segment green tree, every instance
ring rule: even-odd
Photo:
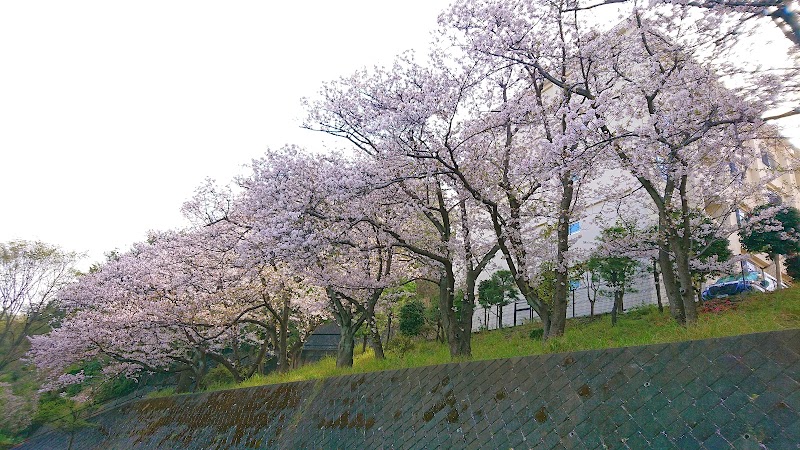
[[[399,328],[401,333],[406,336],[418,336],[425,324],[425,306],[419,299],[412,299],[404,304],[400,309],[399,318]]]
[[[778,289],[782,289],[782,274],[780,256],[794,254],[800,252],[800,211],[793,207],[780,207],[770,204],[766,204],[755,208],[749,217],[741,234],[742,245],[749,251],[767,253],[770,260],[775,264]],[[774,208],[778,208],[776,213],[767,219],[761,219],[761,215],[765,214],[769,215]]]
[[[800,280],[800,255],[795,254],[786,258],[784,262],[786,269],[787,274],[791,276],[794,280]]]
[[[614,300],[611,313],[612,325],[616,325],[618,313],[624,309],[623,297],[626,291],[632,290],[634,276],[639,268],[639,262],[627,256],[610,254],[606,252],[597,252],[588,260],[587,269],[598,276],[604,283],[607,288],[602,292],[612,295]],[[629,234],[628,228],[620,226],[615,226],[603,230],[599,239],[602,249],[604,244],[622,240]]]
[[[692,249],[696,252],[693,259],[697,263],[692,269],[692,277],[695,284],[694,288],[697,294],[698,301],[701,301],[702,285],[709,276],[719,275],[721,271],[719,263],[727,262],[732,256],[728,239],[717,236],[713,220],[705,214],[701,219],[702,224],[696,229],[700,232],[692,238]],[[704,232],[701,230],[708,230]]]
[[[490,278],[481,282],[478,287],[479,299],[479,303],[485,308],[493,305],[497,307],[498,328],[502,328],[502,308],[512,302],[517,300],[519,296],[513,276],[509,270],[501,270],[492,274]]]

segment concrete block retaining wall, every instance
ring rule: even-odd
[[[632,449],[701,448],[800,448],[800,329],[679,343],[458,363],[226,391],[143,400],[127,404],[88,419],[93,425],[70,432],[55,431],[37,435],[19,449],[140,449],[371,448],[465,448],[469,449],[532,448],[628,448]]]

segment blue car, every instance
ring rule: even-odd
[[[703,300],[708,300],[728,297],[751,292],[761,292],[774,291],[777,285],[770,277],[762,277],[760,273],[756,272],[750,272],[742,276],[741,274],[731,275],[722,278],[705,289],[702,293]]]

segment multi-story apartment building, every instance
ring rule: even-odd
[[[760,180],[766,180],[763,192],[746,199],[734,214],[729,213],[732,208],[728,205],[706,205],[706,211],[710,216],[719,218],[721,214],[727,214],[727,225],[733,229],[755,206],[767,203],[777,203],[800,208],[800,151],[773,129],[769,132],[775,137],[748,143],[755,155],[755,165],[746,169],[745,180],[754,185]],[[604,227],[614,223],[619,206],[613,201],[599,201],[587,207],[571,225],[569,231],[573,238],[573,247],[588,253],[596,246],[596,241]],[[568,299],[567,317],[589,316],[593,309],[595,315],[610,312],[613,300],[602,284],[584,276],[573,281]],[[626,308],[659,303],[659,297],[666,307],[667,299],[661,280],[655,277],[652,261],[641,261],[633,289],[625,293],[624,302]],[[729,247],[734,255],[743,255],[742,261],[730,263],[728,273],[760,272],[763,276],[774,280],[776,268],[766,255],[747,253],[740,243],[738,233],[734,232],[729,236]],[[521,299],[502,308],[502,326],[508,326],[523,323],[536,317],[525,301]],[[497,308],[484,309],[477,305],[473,321],[473,329],[497,328],[500,322]],[[638,209],[643,217],[651,216],[655,223],[655,214],[644,201],[639,207],[626,205],[630,208]],[[482,279],[489,277],[492,271],[506,268],[501,257],[495,259],[495,266],[484,273]],[[792,280],[783,272],[783,281],[789,285]],[[615,171],[607,176],[619,176],[619,172]],[[594,309],[590,300],[595,299]]]

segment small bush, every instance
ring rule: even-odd
[[[399,318],[400,320],[399,328],[401,333],[406,336],[418,336],[425,324],[425,308],[421,301],[415,299],[408,302],[401,307]]]
[[[229,385],[233,384],[235,380],[229,370],[227,370],[223,365],[219,365],[208,371],[203,380],[203,384],[209,387],[218,386]]]
[[[136,380],[128,378],[124,376],[119,376],[100,385],[96,390],[94,396],[94,402],[101,403],[117,398],[123,397],[135,391],[139,386]]]
[[[59,395],[51,393],[45,393],[40,399],[39,407],[32,419],[34,426],[39,426],[55,422],[64,417],[69,415],[74,404],[73,400],[61,397]]]
[[[537,340],[541,340],[543,339],[544,329],[542,328],[533,328],[530,332],[529,337],[532,339]]]
[[[397,353],[401,356],[414,349],[416,346],[413,340],[409,337],[402,334],[387,343],[387,351],[392,351]]]
[[[157,398],[168,397],[176,394],[174,387],[169,387],[164,389],[152,391],[147,394],[145,398]]]

